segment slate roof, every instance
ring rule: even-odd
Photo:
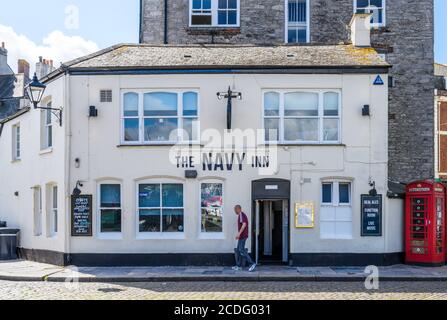
[[[98,69],[102,70],[137,69],[180,69],[184,70],[193,69],[222,69],[233,68],[244,69],[295,68],[390,68],[389,64],[372,48],[360,48],[349,45],[298,45],[263,46],[243,45],[168,45],[162,46],[131,44],[120,44],[63,64],[60,68],[49,75],[44,80],[51,78],[67,70],[87,70]]]
[[[23,73],[16,75],[12,74],[10,75],[0,75],[0,120],[8,117],[12,115],[18,111],[20,107],[20,101],[23,97],[24,93],[24,85],[25,81]]]

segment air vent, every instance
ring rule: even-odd
[[[184,58],[192,58],[192,55],[186,54],[185,53]]]
[[[100,102],[103,103],[108,103],[112,102],[112,90],[100,90]]]

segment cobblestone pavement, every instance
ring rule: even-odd
[[[363,283],[357,282],[269,282],[236,283],[232,282],[138,283],[119,283],[115,284],[99,283],[82,283],[70,284],[50,282],[18,282],[0,281],[0,299],[15,300],[25,299],[36,300],[173,300],[267,300],[271,299],[288,300],[325,299],[335,300],[368,299],[404,299],[408,300],[415,299],[438,299],[447,300],[447,282],[381,282],[379,291],[370,291],[366,290]]]

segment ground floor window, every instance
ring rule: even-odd
[[[99,209],[100,213],[100,233],[120,233],[122,228],[122,219],[121,196],[121,184],[101,184],[99,192],[100,194],[100,201],[99,199],[100,207]]]
[[[223,183],[201,183],[201,233],[223,233]]]
[[[184,233],[184,213],[183,184],[156,183],[138,184],[138,202],[139,232],[142,233]]]
[[[52,237],[56,235],[58,231],[58,189],[57,185],[53,184],[48,184],[46,187],[46,231],[47,237]]]
[[[352,186],[351,182],[345,181],[340,181],[324,181],[322,184],[321,195],[322,193],[321,206],[321,210],[320,231],[322,239],[352,239],[352,205],[351,200]]]
[[[37,236],[41,236],[42,234],[42,191],[40,186],[36,186],[33,190],[34,214],[34,235]]]

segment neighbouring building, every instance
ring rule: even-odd
[[[231,45],[119,45],[64,64],[42,80],[47,86],[41,105],[64,110],[62,125],[49,110],[33,110],[4,123],[0,144],[0,164],[4,181],[0,188],[1,219],[21,229],[21,254],[24,258],[61,264],[92,265],[229,265],[234,263],[236,220],[233,205],[241,204],[251,220],[250,250],[257,260],[298,265],[334,265],[393,264],[401,261],[403,249],[403,200],[388,197],[388,73],[390,66],[370,45],[370,14],[357,14],[350,23],[352,44],[287,46]],[[21,159],[14,159],[14,129],[21,128]],[[361,204],[366,205],[366,215],[360,213]]]
[[[436,137],[435,146],[436,144],[435,162],[437,178],[447,181],[447,65],[439,64],[435,64],[435,109],[436,119],[435,123],[436,129]]]
[[[434,0],[409,1],[405,0],[269,0],[263,1],[241,0],[141,0],[141,15],[140,42],[148,44],[179,44],[214,43],[271,45],[276,44],[307,44],[316,45],[327,44],[331,45],[349,42],[349,23],[354,11],[361,13],[371,11],[373,15],[372,46],[393,66],[389,73],[392,78],[389,103],[389,179],[395,182],[406,183],[414,180],[433,178],[435,173],[434,164],[434,114],[433,109],[434,71]],[[413,134],[417,126],[419,135]]]
[[[5,47],[5,43],[2,42],[0,49],[0,120],[14,116],[18,113],[23,112],[29,105],[28,101],[24,98],[25,94],[25,86],[29,79],[29,63],[22,59],[18,59],[18,71],[16,75],[8,64],[8,52]],[[0,133],[2,128],[0,124]]]

